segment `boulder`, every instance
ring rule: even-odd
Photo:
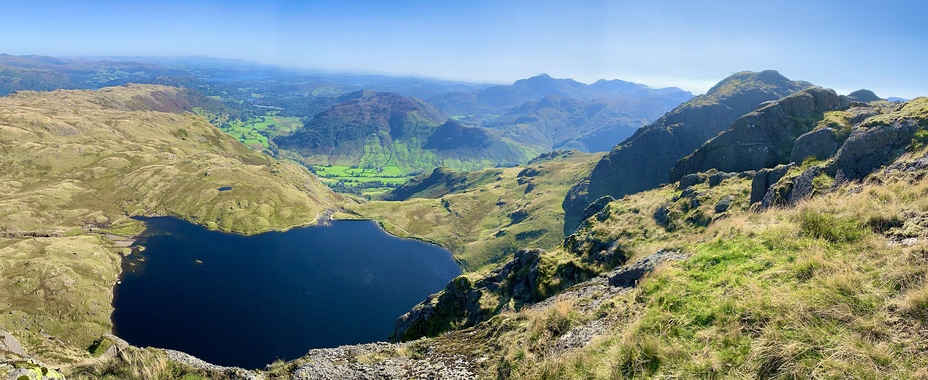
[[[707,179],[705,175],[700,173],[693,173],[682,177],[679,181],[678,189],[684,190],[694,185],[704,183]]]
[[[714,207],[714,211],[718,214],[726,212],[730,207],[734,198],[730,195],[727,195],[721,199]]]
[[[667,227],[669,222],[668,217],[670,213],[668,204],[663,204],[659,206],[653,215],[653,217],[658,225],[663,227]]]
[[[26,357],[27,355],[18,339],[6,331],[0,329],[0,359],[4,358],[10,354],[15,355],[19,357]]]
[[[735,173],[724,172],[720,172],[711,175],[708,179],[710,189],[711,188],[717,186],[723,181],[728,178],[730,178],[739,175]]]
[[[814,182],[815,178],[822,174],[823,170],[817,166],[813,166],[803,172],[792,180],[793,184],[791,190],[787,195],[787,205],[796,205],[799,201],[810,198],[814,195],[816,190],[814,186]]]
[[[770,187],[776,183],[787,174],[792,165],[781,165],[774,168],[758,170],[753,178],[750,203],[754,204],[762,201],[767,193]]]
[[[608,275],[610,285],[616,287],[629,287],[636,286],[639,280],[647,274],[654,270],[658,265],[668,260],[682,260],[686,258],[686,255],[675,251],[659,250],[658,252],[639,261],[633,264],[624,266],[614,271]]]
[[[833,128],[827,127],[808,132],[800,136],[795,141],[790,158],[790,162],[801,164],[806,158],[811,157],[817,160],[826,160],[835,154],[839,148],[841,143],[837,136],[837,131]]]

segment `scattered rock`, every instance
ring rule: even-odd
[[[688,256],[680,252],[665,250],[659,250],[658,252],[639,261],[633,264],[625,266],[614,271],[608,275],[610,285],[618,287],[629,287],[636,286],[638,281],[646,274],[651,272],[660,264],[668,260],[684,260]]]
[[[730,195],[727,195],[721,199],[714,207],[715,212],[718,214],[726,212],[730,207],[734,198]]]
[[[709,176],[708,180],[710,188],[718,186],[724,180],[738,175],[739,174],[727,172],[719,172]]]
[[[18,339],[6,331],[0,329],[0,359],[6,358],[8,354],[15,355],[19,357],[26,357],[27,355]]]
[[[668,224],[668,217],[670,213],[669,204],[663,204],[658,207],[653,216],[657,224],[665,228]]]
[[[692,174],[688,174],[684,176],[679,180],[679,184],[678,188],[681,190],[684,190],[694,185],[702,183],[706,181],[706,176],[701,173],[694,173]]]
[[[758,170],[753,178],[750,203],[754,204],[762,201],[765,196],[772,185],[776,183],[787,174],[792,165],[781,165],[774,168],[764,169]]]
[[[168,359],[173,362],[187,365],[196,369],[213,371],[222,373],[230,379],[243,380],[260,380],[264,378],[253,371],[247,370],[237,367],[229,367],[221,366],[209,363],[186,353],[174,350],[166,349],[164,351]]]
[[[65,378],[61,373],[54,369],[48,367],[41,363],[31,360],[25,361],[17,361],[12,363],[12,368],[6,373],[7,379],[14,380],[64,380]]]
[[[928,168],[928,152],[925,155],[912,161],[906,162],[898,162],[888,166],[885,170],[886,173],[890,173],[895,171],[907,173],[924,170],[924,169]]]

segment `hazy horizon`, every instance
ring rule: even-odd
[[[903,2],[824,1],[811,4],[793,0],[774,3],[654,1],[646,4],[605,1],[571,3],[514,1],[508,2],[480,1],[450,4],[412,0],[383,3],[371,1],[198,1],[122,2],[101,0],[77,3],[58,1],[12,2],[1,19],[0,32],[16,37],[0,43],[0,52],[16,55],[34,54],[61,57],[210,57],[242,60],[285,67],[347,73],[413,76],[468,82],[504,84],[543,73],[589,84],[599,79],[617,79],[658,87],[679,87],[697,94],[737,71],[773,69],[792,79],[809,81],[845,94],[864,87],[883,97],[912,97],[928,95],[928,77],[920,72],[928,55],[928,28],[919,19],[928,6]]]

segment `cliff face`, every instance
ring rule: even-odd
[[[565,213],[565,232],[570,233],[580,221],[580,216],[588,204],[601,197],[607,195],[617,198],[629,194],[653,188],[666,181],[668,172],[678,160],[691,153],[702,144],[730,127],[736,119],[756,109],[763,102],[775,100],[810,86],[807,82],[789,80],[775,71],[740,72],[722,81],[707,92],[679,106],[650,125],[639,129],[634,135],[618,145],[598,163],[590,176],[573,187],[563,202]]]
[[[684,176],[713,169],[726,172],[739,172],[770,167],[790,162],[797,138],[811,131],[824,117],[825,112],[846,109],[849,105],[846,98],[838,95],[832,90],[814,87],[799,92],[770,103],[736,120],[731,128],[705,143],[694,152],[676,163],[670,173],[670,181],[675,182]],[[818,147],[819,142],[826,143],[833,134],[822,136],[814,135],[806,138],[800,150],[810,153],[814,153],[813,149]],[[807,157],[797,153],[799,162]]]

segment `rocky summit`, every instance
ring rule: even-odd
[[[609,154],[600,161],[588,178],[575,185],[563,202],[565,213],[565,232],[571,232],[580,221],[579,218],[587,204],[607,194],[615,198],[653,188],[667,181],[669,171],[678,160],[691,153],[702,144],[730,127],[735,120],[761,106],[763,102],[775,100],[812,85],[807,82],[790,80],[773,70],[760,72],[741,72],[721,81],[704,94],[687,101],[666,114],[653,123],[640,129],[632,136],[615,146]]]

